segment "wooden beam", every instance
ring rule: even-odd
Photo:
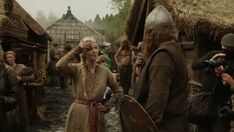
[[[140,10],[140,12],[139,12],[136,24],[134,27],[135,27],[133,33],[131,40],[130,40],[132,44],[136,44],[134,43],[137,35],[136,34],[140,31],[138,31],[141,19],[142,19],[143,15],[147,15],[142,13],[146,12],[144,10],[146,5],[147,7],[148,3],[147,1],[149,0],[143,0]]]

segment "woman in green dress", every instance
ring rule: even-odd
[[[113,75],[109,69],[97,63],[99,48],[94,38],[86,37],[76,46],[67,54],[58,61],[56,65],[57,69],[62,72],[71,76],[73,81],[73,87],[72,92],[75,99],[71,105],[68,112],[65,128],[65,132],[105,132],[104,121],[104,113],[108,111],[115,102],[121,97],[122,91],[118,85]],[[113,98],[108,102],[104,105],[101,102],[103,98],[104,93],[107,86],[109,86],[114,94]],[[69,60],[75,56],[76,56],[80,53],[82,53],[82,59],[81,63],[69,63]]]

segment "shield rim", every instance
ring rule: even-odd
[[[144,112],[144,113],[148,118],[154,128],[159,131],[158,127],[156,125],[148,113],[137,101],[137,100],[132,97],[128,95],[125,95],[121,97],[120,102],[120,109],[119,110],[121,114],[121,105],[123,101],[124,103],[127,99],[127,101],[132,101],[133,103],[138,104],[136,106]],[[121,115],[119,116],[121,117]],[[123,119],[119,119],[121,120]],[[123,127],[122,128],[123,130]]]

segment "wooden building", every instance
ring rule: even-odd
[[[140,41],[142,41],[144,29],[144,25],[146,17],[150,12],[156,5],[160,4],[167,8],[171,14],[180,32],[180,38],[182,42],[182,47],[188,47],[183,49],[185,49],[185,53],[187,60],[190,80],[194,80],[199,82],[201,78],[199,73],[196,73],[191,70],[191,63],[195,60],[199,58],[209,51],[212,50],[221,48],[220,41],[223,35],[230,32],[234,32],[234,4],[233,0],[171,0],[135,0],[132,8],[126,25],[125,32],[132,44],[136,44]],[[186,41],[193,41],[194,43],[189,43]],[[185,44],[191,45],[189,46]]]
[[[47,47],[48,43],[51,39],[44,29],[32,18],[15,0],[0,0],[0,38],[3,49],[5,51],[11,50],[16,52],[16,63],[20,63],[33,68],[33,71],[36,78],[34,82],[28,83],[25,87],[30,96],[29,97],[29,107],[31,116],[35,117],[37,107],[39,104],[43,96],[45,83],[46,79],[46,61]]]
[[[62,45],[60,46],[63,47],[66,45],[69,45],[74,46],[74,45],[79,43],[80,39],[87,36],[92,36],[96,38],[98,44],[101,44],[104,40],[104,36],[99,33],[95,30],[89,27],[83,23],[74,16],[71,11],[70,6],[69,6],[66,14],[65,14],[56,22],[47,28],[47,31],[52,38],[53,40],[52,44]]]
[[[46,76],[45,71],[46,73],[46,57],[48,40],[49,41],[51,40],[49,36],[46,32],[20,5],[14,0],[0,0],[0,37],[4,51],[12,50],[16,52],[17,56],[17,63],[22,63],[28,66],[29,66],[33,67],[34,73],[35,74],[37,78],[36,82],[41,83],[45,80]]]

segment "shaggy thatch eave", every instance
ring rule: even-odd
[[[229,31],[234,31],[234,1],[232,0],[165,0],[154,0],[157,4],[161,4],[163,5],[172,13],[173,17],[179,28],[179,29],[184,31],[189,35],[194,35],[192,34],[194,31],[198,31],[210,33],[216,33],[213,35],[222,35],[222,32]]]
[[[0,29],[1,27],[0,36],[3,37],[9,37],[27,40],[30,39],[29,36],[30,35],[36,36],[38,41],[37,43],[40,43],[47,44],[47,40],[51,40],[51,39],[44,29],[42,28],[40,24],[35,21],[24,9],[24,8],[19,5],[15,0],[0,0]]]
[[[135,44],[141,40],[143,35],[145,17],[149,12],[152,8],[158,4],[165,6],[171,13],[177,25],[179,30],[183,32],[188,36],[192,36],[198,32],[203,32],[211,34],[217,36],[222,36],[224,33],[234,31],[234,0],[135,0],[132,10],[131,10],[129,18],[126,25],[125,32],[132,43]]]
[[[14,0],[13,5],[13,13],[19,15],[23,20],[26,24],[28,26],[38,35],[42,35],[46,33],[46,30],[35,20],[34,20],[28,12]]]

